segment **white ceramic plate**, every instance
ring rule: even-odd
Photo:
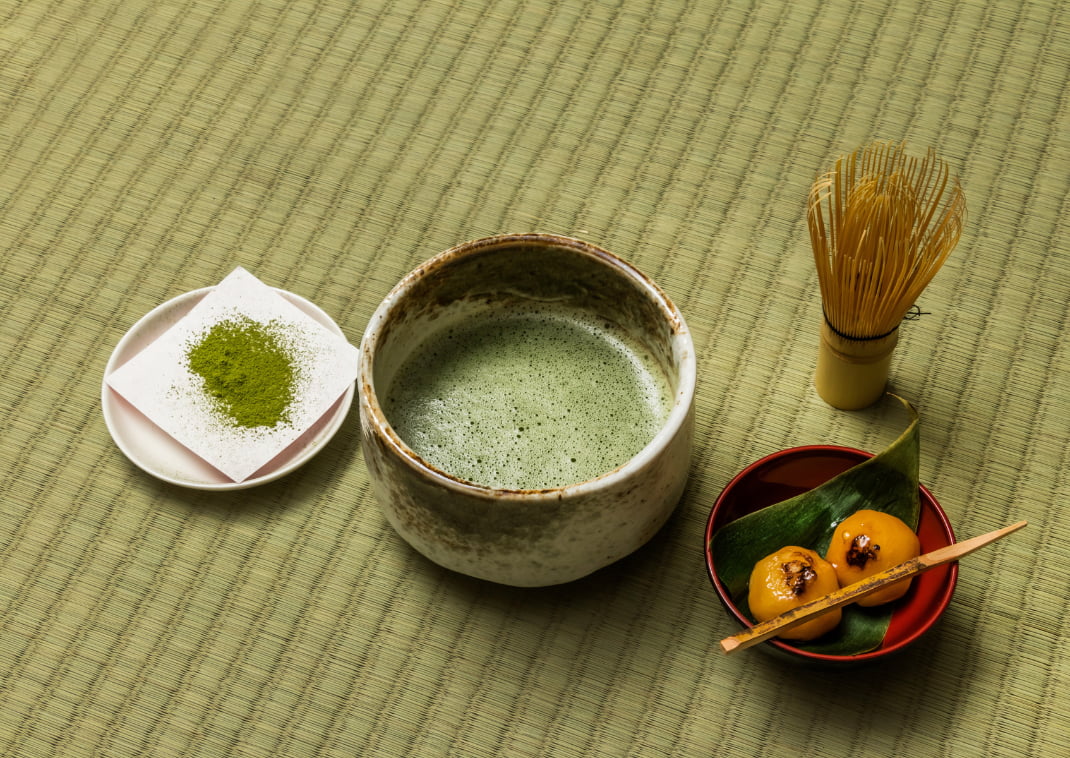
[[[120,340],[107,363],[102,384],[102,411],[111,436],[120,449],[135,465],[161,480],[184,487],[205,490],[234,490],[252,487],[275,480],[291,472],[309,460],[327,444],[341,426],[351,405],[356,385],[350,385],[346,391],[316,423],[283,451],[248,478],[240,482],[233,481],[174,439],[108,386],[106,376],[136,355],[183,317],[215,287],[207,287],[183,294],[158,306],[139,320]],[[316,305],[295,294],[276,289],[278,293],[315,320],[340,336],[345,336],[335,322]]]

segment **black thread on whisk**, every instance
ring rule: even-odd
[[[922,311],[920,307],[914,303],[904,316],[903,321],[914,321],[919,320],[924,315],[931,315],[931,312]]]
[[[823,308],[823,315],[826,322],[830,329],[837,335],[844,339],[860,342],[871,341],[882,339],[892,334],[899,328],[898,324],[890,330],[882,334],[870,337],[860,337],[847,334],[841,331],[834,326],[825,313]],[[902,321],[914,321],[919,320],[924,315],[931,315],[932,312],[922,311],[918,305],[914,303],[903,317]]]
[[[823,311],[824,318],[826,323],[833,332],[841,338],[858,342],[862,342],[878,340],[886,337],[895,332],[898,328],[898,324],[890,330],[880,335],[863,337],[855,336],[844,333],[835,327]]]

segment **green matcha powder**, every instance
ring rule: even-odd
[[[296,364],[276,321],[263,324],[243,316],[217,323],[190,345],[187,355],[189,369],[202,379],[204,390],[210,398],[219,417],[230,425],[250,429],[276,426],[289,421],[289,411],[294,398],[298,375]]]

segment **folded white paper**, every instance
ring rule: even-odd
[[[320,419],[357,378],[359,350],[244,269],[239,267],[201,300],[191,311],[142,351],[109,375],[106,383],[171,436],[236,482],[243,481],[269,462]],[[236,325],[254,328],[258,334],[271,333],[272,355],[283,360],[293,369],[290,399],[281,417],[271,424],[243,425],[219,398],[211,396],[204,375],[191,369],[190,357],[194,348],[215,328],[230,328]],[[251,361],[248,354],[234,359]]]

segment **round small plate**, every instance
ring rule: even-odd
[[[812,445],[783,450],[764,457],[745,468],[727,484],[712,508],[705,531],[705,556],[708,575],[725,610],[744,628],[754,624],[734,603],[718,575],[710,545],[713,536],[720,527],[745,515],[815,488],[837,475],[870,458],[873,454],[852,448],[828,445]],[[882,645],[871,652],[850,656],[826,655],[805,651],[779,639],[768,640],[762,647],[792,660],[821,665],[850,665],[876,660],[900,651],[918,639],[934,626],[950,603],[957,581],[957,562],[940,566],[915,577],[908,593],[897,603]],[[931,492],[919,484],[920,515],[917,531],[922,552],[926,553],[954,543],[955,536],[948,518]]]
[[[117,344],[105,368],[101,400],[105,423],[116,445],[138,467],[159,479],[183,487],[205,490],[235,490],[249,488],[276,480],[303,465],[325,446],[341,426],[351,405],[355,390],[354,382],[322,417],[284,450],[246,480],[234,482],[165,432],[109,386],[106,377],[140,352],[181,319],[215,287],[207,287],[183,294],[158,306],[140,319]],[[277,289],[274,290],[309,316],[337,335],[344,337],[343,332],[327,314],[311,302],[295,294]]]

